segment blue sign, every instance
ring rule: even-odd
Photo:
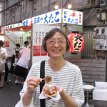
[[[23,21],[22,24],[24,26],[28,26],[28,20],[27,19]]]
[[[32,21],[34,25],[35,24],[50,24],[61,23],[61,10],[57,10],[55,11],[54,11],[44,14],[37,16],[33,17]]]
[[[22,23],[23,26],[30,26],[32,23],[32,18],[28,18],[30,19],[23,20]]]
[[[47,13],[37,16],[27,19],[23,21],[22,20],[22,25],[25,26],[30,26],[32,24],[54,24],[61,23],[61,19],[63,23],[67,23],[71,24],[82,25],[83,23],[83,13],[78,11],[73,10],[63,9],[63,11],[62,13],[62,9],[61,9]],[[62,15],[62,19],[61,17]]]

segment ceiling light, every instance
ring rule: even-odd
[[[67,8],[70,9],[72,8],[72,5],[70,4],[68,4]]]
[[[57,3],[54,7],[56,9],[60,8],[59,7]]]

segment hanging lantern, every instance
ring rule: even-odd
[[[70,35],[69,33],[68,39],[69,37],[70,45],[70,52],[73,53],[77,53],[82,51],[84,47],[84,40],[83,36],[79,33],[71,33]]]

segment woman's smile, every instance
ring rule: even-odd
[[[59,33],[57,32],[54,36],[47,41],[47,50],[50,56],[58,56],[56,57],[60,56],[59,57],[64,55],[64,54],[66,51],[66,41],[64,37]]]

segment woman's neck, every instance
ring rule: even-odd
[[[63,59],[49,59],[48,62],[52,70],[56,71],[56,72],[60,70],[61,70],[61,69],[65,64],[65,60]]]

